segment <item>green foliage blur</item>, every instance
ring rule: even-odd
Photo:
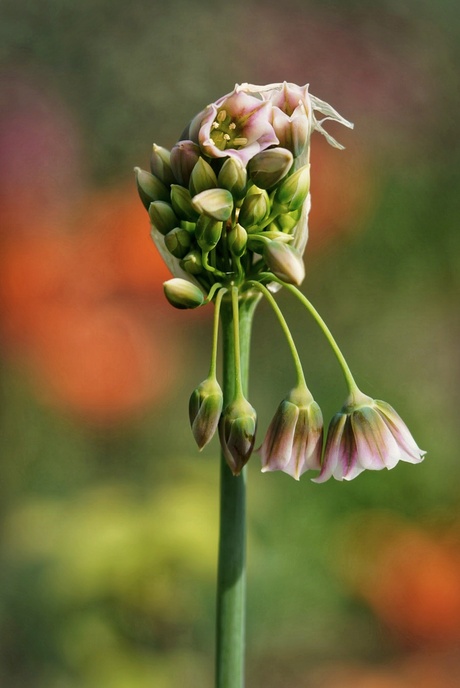
[[[349,484],[313,485],[306,474],[298,484],[284,474],[261,474],[257,453],[249,462],[248,623],[248,686],[342,688],[385,676],[390,687],[415,686],[422,656],[437,668],[429,688],[460,678],[460,484],[458,403],[460,234],[459,229],[460,150],[457,131],[460,15],[457,3],[378,0],[368,5],[351,0],[265,2],[145,1],[3,0],[0,7],[0,82],[5,101],[0,112],[0,242],[4,243],[1,335],[0,685],[9,688],[201,688],[212,685],[215,575],[218,519],[218,443],[197,452],[187,421],[188,397],[207,372],[211,330],[210,314],[173,312],[162,297],[163,268],[152,258],[152,280],[139,285],[141,252],[150,253],[148,218],[130,223],[130,204],[138,206],[132,167],[147,167],[152,142],[171,148],[195,113],[240,82],[265,83],[285,80],[304,84],[355,123],[354,133],[330,128],[347,150],[333,151],[315,134],[312,143],[312,215],[303,289],[332,328],[364,393],[393,404],[428,457],[420,466],[401,464],[390,472],[364,474]],[[294,379],[287,346],[268,307],[261,305],[255,319],[249,396],[259,415],[259,440]],[[299,306],[282,293],[278,296],[304,360],[308,382],[328,421],[344,402],[345,388],[332,354]],[[67,274],[66,291],[41,277],[51,249],[39,254],[41,237],[66,239],[53,268],[59,271],[85,242],[94,242]],[[111,357],[120,328],[127,331],[127,356]],[[123,214],[128,238],[113,240],[110,229]],[[101,384],[126,361],[129,370],[100,393]],[[37,269],[48,309],[37,311]],[[87,313],[102,331],[93,341]],[[85,367],[96,347],[103,352],[91,368]],[[73,341],[77,312],[81,339]],[[101,346],[111,324],[114,339]],[[139,249],[130,250],[130,230]]]

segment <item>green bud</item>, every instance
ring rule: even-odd
[[[180,259],[185,257],[190,250],[192,242],[192,236],[187,230],[179,227],[174,227],[164,238],[165,244],[171,254]]]
[[[171,203],[175,212],[181,219],[189,221],[195,221],[198,219],[199,215],[192,206],[192,201],[189,190],[179,185],[173,184],[171,187]]]
[[[301,213],[301,207],[297,210],[289,213],[281,213],[276,219],[276,223],[281,231],[288,233],[295,228],[299,221]]]
[[[231,192],[234,198],[238,200],[243,198],[247,183],[247,172],[245,167],[239,159],[232,157],[228,157],[224,163],[219,173],[217,180],[219,187],[226,189]]]
[[[197,222],[195,234],[198,244],[203,251],[208,252],[214,249],[218,243],[222,235],[223,223],[218,221],[213,218],[206,215],[201,215]]]
[[[195,389],[190,398],[189,405],[189,415],[192,431],[196,442],[200,450],[204,448],[215,434],[222,411],[223,401],[223,395],[220,386],[215,378],[208,378]]]
[[[284,148],[278,147],[271,149],[265,150],[255,155],[248,163],[248,173],[251,180],[260,188],[265,189],[269,189],[275,186],[289,171],[293,163],[293,156],[291,152]]]
[[[274,227],[272,222],[268,229],[261,231],[263,232],[252,233],[248,235],[247,245],[249,249],[259,253],[263,251],[263,246],[267,243],[266,240],[288,243],[293,240],[293,236],[286,233],[281,232]]]
[[[169,186],[176,181],[170,163],[170,151],[153,143],[153,148],[150,162],[151,172],[167,186]]]
[[[264,190],[260,190],[255,193],[251,193],[245,197],[238,216],[238,222],[245,227],[248,232],[257,227],[259,223],[266,219],[270,211],[270,204],[267,192]]]
[[[146,208],[148,210],[151,203],[158,200],[167,201],[169,200],[169,192],[167,188],[157,177],[138,167],[134,167],[138,192],[142,202]]]
[[[279,205],[284,206],[286,211],[294,211],[302,206],[309,192],[310,180],[310,172],[309,165],[305,165],[298,170],[293,174],[282,181],[275,194],[274,201],[275,205]]]
[[[257,418],[256,411],[246,399],[242,398],[237,398],[234,402],[230,403],[223,412],[219,425],[219,432],[221,445],[224,456],[233,474],[238,475],[250,457],[254,446],[257,423]]]
[[[192,170],[189,182],[189,189],[192,197],[207,189],[216,188],[217,186],[217,178],[211,166],[201,157],[200,157]]]
[[[293,247],[286,243],[278,241],[272,241],[264,245],[263,254],[265,260],[270,271],[280,279],[289,284],[300,285],[305,277],[305,269],[302,257],[298,251]]]
[[[219,188],[204,190],[192,199],[193,208],[201,214],[205,214],[219,221],[226,221],[231,215],[233,208],[233,198],[231,194],[228,190]]]
[[[172,278],[163,284],[165,296],[171,305],[179,309],[192,309],[201,306],[204,300],[204,296],[199,287],[185,279],[179,278]]]
[[[227,234],[227,244],[230,251],[234,256],[240,257],[244,254],[248,240],[248,235],[245,229],[239,224],[234,225]]]
[[[186,272],[193,275],[196,275],[201,273],[203,269],[202,264],[202,258],[201,251],[196,249],[189,252],[180,262],[180,267]]]
[[[149,214],[152,225],[163,235],[167,234],[172,229],[178,225],[179,221],[170,204],[163,201],[153,201],[149,207]]]

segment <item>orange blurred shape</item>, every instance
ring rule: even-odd
[[[460,641],[460,544],[448,541],[442,533],[425,531],[419,526],[408,523],[395,514],[372,512],[357,515],[347,527],[341,572],[356,593],[365,600],[390,629],[396,632],[404,643],[413,647],[423,647],[448,648]]]
[[[163,300],[162,283],[172,276],[150,237],[150,222],[148,214],[138,196],[133,178],[133,184],[116,188],[93,192],[76,223],[76,231],[81,232],[81,259],[92,283],[104,281],[105,285],[118,292],[129,292],[135,295],[159,295]]]
[[[415,528],[407,528],[395,533],[391,541],[384,544],[378,558],[378,577],[367,585],[364,591],[365,596],[375,611],[388,625],[407,637],[408,642],[440,646],[460,640],[460,552],[435,537]]]
[[[91,423],[102,424],[117,422],[141,411],[148,404],[159,399],[175,381],[176,348],[171,340],[171,333],[163,332],[162,342],[152,336],[144,322],[137,315],[136,311],[117,303],[96,305],[69,302],[50,304],[42,308],[40,320],[35,333],[35,344],[30,356],[42,397],[47,398]]]
[[[372,212],[375,205],[377,193],[375,177],[370,160],[366,154],[355,146],[351,146],[344,152],[331,147],[323,137],[317,136],[312,139],[311,170],[311,194],[312,202],[309,225],[310,229],[309,243],[307,248],[319,248],[340,235],[353,233],[362,228],[365,221]]]

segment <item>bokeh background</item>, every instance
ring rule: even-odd
[[[249,463],[248,686],[271,688],[451,688],[460,682],[460,483],[458,397],[460,151],[458,146],[460,11],[455,0],[298,1],[134,0],[41,0],[2,0],[0,29],[1,417],[0,685],[5,688],[199,688],[212,686],[218,468],[216,441],[199,455],[187,424],[188,396],[207,373],[212,311],[176,312],[164,300],[161,284],[169,276],[149,239],[148,219],[134,189],[133,166],[147,167],[152,142],[171,148],[191,116],[239,82],[309,81],[312,91],[356,123],[353,133],[331,124],[329,129],[347,148],[337,152],[316,133],[312,145],[312,215],[304,289],[333,329],[364,391],[395,406],[429,455],[421,466],[401,465],[390,472],[363,474],[353,483],[313,485],[305,475],[299,484],[284,474],[261,475],[256,454]],[[259,306],[253,340],[250,399],[259,411],[261,434],[295,378],[287,348],[269,308]],[[312,321],[282,292],[279,297],[300,347],[310,385],[328,420],[341,406],[345,393],[340,371]]]

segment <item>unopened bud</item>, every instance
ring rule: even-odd
[[[189,182],[189,189],[192,197],[207,189],[216,188],[217,186],[217,178],[211,166],[201,157],[200,157],[192,170]]]
[[[224,411],[219,424],[219,432],[221,445],[224,456],[233,474],[238,475],[250,457],[254,446],[257,423],[257,418],[256,411],[246,399],[242,398],[238,398],[234,402],[230,403]]]
[[[196,239],[198,244],[203,251],[208,252],[214,249],[222,236],[223,223],[213,218],[206,215],[201,215],[197,221],[195,233]]]
[[[298,223],[300,219],[301,213],[301,207],[295,211],[286,213],[282,213],[276,217],[276,223],[279,228],[283,232],[290,233]]]
[[[227,235],[227,244],[230,251],[234,256],[240,257],[244,254],[248,240],[248,235],[245,229],[238,223],[230,229]]]
[[[138,167],[134,167],[138,192],[142,202],[146,208],[148,210],[151,203],[158,200],[167,201],[169,200],[169,192],[166,186],[157,177]]]
[[[201,306],[204,300],[204,296],[200,288],[191,282],[181,278],[173,278],[163,284],[165,296],[171,305],[179,309],[192,309]]]
[[[169,186],[176,181],[170,163],[170,151],[153,143],[153,148],[150,162],[151,172],[167,186]]]
[[[164,238],[165,244],[171,254],[180,259],[185,257],[190,250],[192,242],[192,236],[187,230],[180,227],[174,227]]]
[[[203,269],[202,264],[202,258],[201,251],[196,249],[189,252],[180,262],[180,267],[186,272],[193,275],[196,275],[201,273]]]
[[[226,189],[231,192],[234,198],[238,200],[243,198],[247,183],[247,172],[245,167],[241,161],[237,158],[232,157],[228,157],[224,163],[220,171],[217,179],[219,187]]]
[[[275,194],[274,201],[276,205],[284,206],[286,211],[294,211],[302,206],[308,194],[310,185],[310,174],[309,165],[305,165],[298,170],[293,174],[282,181]]]
[[[163,201],[153,201],[149,207],[149,214],[152,225],[162,234],[166,234],[179,224],[179,221],[170,204]]]
[[[263,190],[245,196],[245,198],[238,214],[238,222],[245,227],[247,231],[250,231],[258,226],[268,216],[270,209],[270,204],[267,192]]]
[[[231,215],[233,208],[233,198],[231,194],[228,190],[219,188],[204,190],[192,199],[192,204],[195,210],[201,214],[203,213],[219,221],[226,221]]]
[[[191,173],[200,156],[200,149],[197,144],[190,140],[179,141],[171,150],[170,161],[173,174],[178,183],[184,186],[188,186]]]
[[[289,171],[293,162],[293,156],[291,152],[284,148],[278,147],[271,149],[265,150],[255,155],[248,163],[248,173],[250,178],[254,184],[263,189],[269,189],[275,186]]]
[[[199,215],[192,206],[192,200],[189,191],[182,186],[174,184],[171,187],[171,203],[175,212],[181,219],[189,221],[196,221]]]
[[[196,442],[200,450],[211,440],[215,433],[221,415],[223,403],[223,396],[222,391],[216,379],[211,377],[202,382],[194,391],[190,397],[189,406],[189,415],[192,431]]]
[[[264,245],[263,254],[265,260],[270,271],[281,280],[289,284],[300,285],[305,277],[305,269],[302,257],[298,251],[293,247],[286,243],[278,241],[271,241]]]

